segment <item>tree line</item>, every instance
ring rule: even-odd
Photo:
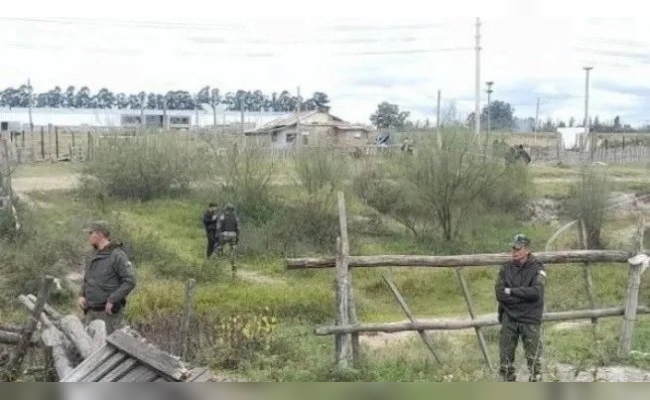
[[[486,130],[489,115],[490,129],[496,131],[518,131],[525,132],[534,130],[536,121],[533,117],[521,118],[515,117],[515,110],[510,103],[500,100],[492,100],[489,106],[483,106],[480,116],[482,129]],[[399,105],[385,101],[378,104],[377,109],[369,118],[373,125],[380,129],[416,130],[421,129],[426,130],[436,127],[428,119],[423,122],[419,121],[409,121],[410,112],[400,110]],[[589,119],[590,132],[599,133],[613,133],[650,132],[650,125],[636,129],[628,124],[624,124],[618,115],[611,121],[602,122],[597,115]],[[546,132],[555,132],[558,128],[582,126],[582,119],[579,123],[573,116],[567,121],[558,120],[554,121],[550,117],[545,120],[538,121],[537,131]],[[458,114],[452,102],[446,110],[441,110],[441,126],[457,125],[458,120]],[[464,119],[464,125],[470,128],[474,127],[474,111]]]
[[[88,86],[84,86],[78,89],[74,86],[69,86],[64,90],[58,86],[46,92],[34,93],[29,85],[22,85],[18,88],[9,87],[0,92],[0,107],[29,107],[42,108],[46,107],[57,108],[148,109],[193,110],[207,105],[214,109],[220,105],[225,105],[227,111],[241,111],[292,112],[297,110],[299,105],[301,110],[310,111],[329,104],[329,99],[327,93],[315,91],[310,98],[298,97],[285,90],[268,94],[258,90],[253,91],[240,89],[234,92],[221,93],[219,89],[206,86],[195,94],[185,90],[169,91],[165,94],[140,92],[135,94],[115,93],[106,88],[102,88],[97,93],[92,93]]]

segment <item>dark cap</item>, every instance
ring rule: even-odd
[[[88,232],[99,232],[103,234],[104,236],[109,237],[110,235],[109,224],[105,221],[94,221],[89,224],[88,225]]]
[[[529,238],[524,234],[519,233],[514,236],[511,244],[513,248],[520,249],[524,247],[528,247],[529,246],[531,242]]]

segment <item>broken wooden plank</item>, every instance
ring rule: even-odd
[[[86,376],[79,381],[81,382],[95,382],[100,379],[111,371],[126,359],[128,357],[123,353],[117,352],[103,363],[96,366],[94,370]]]
[[[50,350],[54,366],[60,381],[60,379],[72,373],[73,369],[73,365],[71,361],[68,357],[65,350],[64,345],[65,338],[64,338],[62,333],[55,328],[46,328],[41,335],[41,340],[46,347],[50,349]]]
[[[114,347],[106,346],[94,353],[79,364],[72,373],[64,377],[60,382],[78,382],[93,371],[96,366],[104,362],[116,353],[117,350]]]
[[[99,380],[98,382],[113,382],[117,381],[137,365],[137,360],[132,358],[128,358],[114,369]]]
[[[61,319],[60,324],[62,332],[68,337],[83,359],[87,358],[94,353],[94,348],[90,336],[85,331],[85,329],[82,323],[78,317],[74,315],[67,315]]]
[[[181,361],[169,354],[162,351],[154,346],[143,343],[139,340],[121,330],[117,330],[110,335],[107,339],[107,343],[126,353],[165,375],[177,381],[181,381],[187,372],[184,365]]]

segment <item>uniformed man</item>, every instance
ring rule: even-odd
[[[122,243],[111,241],[108,226],[105,222],[92,222],[88,228],[89,241],[93,249],[92,253],[87,257],[85,265],[84,278],[78,303],[84,312],[86,325],[94,320],[99,319],[105,321],[107,336],[122,326],[124,309],[127,297],[136,286],[136,279],[131,263],[122,248]]]
[[[217,204],[213,203],[210,203],[207,210],[204,213],[203,218],[203,222],[206,234],[207,242],[206,257],[209,258],[213,253],[218,245],[218,241],[217,224],[218,217]]]
[[[495,286],[495,292],[498,303],[498,317],[501,324],[500,343],[500,374],[504,381],[516,381],[516,377],[514,365],[516,347],[521,336],[530,377],[529,381],[536,382],[541,380],[541,364],[540,359],[542,351],[541,326],[544,304],[545,279],[546,274],[544,265],[531,254],[529,238],[523,234],[516,234],[512,243],[512,260],[501,266]]]

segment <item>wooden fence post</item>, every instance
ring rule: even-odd
[[[55,148],[57,162],[59,159],[59,140],[58,127],[55,127]]]
[[[40,135],[41,154],[41,156],[44,161],[45,157],[45,137],[44,128],[45,127],[41,126]]]
[[[195,280],[193,279],[189,279],[186,284],[186,293],[185,306],[182,323],[179,347],[180,349],[180,356],[182,360],[186,361],[188,356],[190,325],[193,311]]]
[[[356,308],[354,301],[354,297],[352,285],[352,278],[350,269],[348,268],[349,246],[349,239],[347,227],[347,217],[344,193],[342,192],[338,192],[338,206],[340,230],[340,251],[341,263],[343,264],[347,274],[347,294],[348,314],[349,322],[353,324],[358,323]],[[356,367],[359,364],[360,358],[360,351],[359,334],[355,332],[351,336],[353,358],[353,362]]]
[[[591,266],[589,262],[585,262],[583,269],[586,286],[591,308],[594,309],[596,308]],[[588,250],[588,243],[586,227],[584,220],[580,218],[579,231],[579,238],[581,243],[584,250]],[[596,332],[595,330],[597,323],[597,318],[592,318],[591,321],[594,329],[594,333]]]
[[[51,276],[41,278],[38,294],[38,300],[33,311],[32,316],[29,320],[16,348],[12,352],[5,372],[7,375],[5,381],[14,381],[20,376],[25,355],[32,340],[32,336],[35,331],[42,312],[49,296],[54,280]]]
[[[638,294],[642,275],[648,267],[650,263],[650,258],[644,252],[644,234],[645,228],[643,218],[639,217],[637,236],[637,248],[640,253],[628,260],[630,266],[626,296],[625,301],[625,307],[618,351],[618,357],[627,357],[631,349],[632,339],[638,304]]]
[[[341,249],[342,249],[340,236],[337,240],[336,275],[336,293],[337,311],[336,324],[345,326],[350,324],[348,298],[349,291],[348,284],[348,277],[347,264],[345,264]],[[353,352],[350,333],[342,333],[336,337],[336,360],[338,367],[344,369],[349,368],[353,361]]]

